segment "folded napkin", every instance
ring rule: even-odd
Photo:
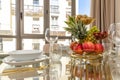
[[[24,78],[28,78],[28,77],[36,77],[38,78],[37,76],[40,76],[41,75],[41,76],[44,75],[43,71],[41,71],[41,70],[43,70],[48,67],[47,66],[41,66],[37,68],[33,68],[33,67],[15,67],[14,69],[13,67],[11,68],[11,66],[7,64],[3,63],[0,65],[0,75],[2,76],[3,75],[4,76],[4,75],[7,75],[10,79],[24,79]],[[40,70],[40,71],[39,71]]]
[[[11,68],[11,66],[5,63],[1,63],[3,64],[0,64],[0,74],[2,74],[5,69],[7,69]]]

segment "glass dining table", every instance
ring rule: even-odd
[[[60,60],[61,61],[51,62],[51,59],[47,56],[48,57],[44,57],[41,59],[37,59],[34,61],[25,61],[15,62],[13,61],[12,63],[8,61],[8,63],[6,59],[7,58],[10,56],[3,58],[1,65],[0,63],[0,80],[79,80],[77,79],[72,79],[71,76],[71,69],[70,71],[71,65],[71,59],[69,55],[63,55]],[[112,80],[111,73],[109,68],[109,64],[103,63],[104,66],[102,67],[104,72],[102,74],[104,75],[102,80]]]
[[[70,63],[70,57],[66,56],[64,56],[59,60],[61,61],[54,62],[50,62],[50,58],[48,57],[41,60],[30,61],[15,62],[13,61],[14,62],[9,62],[5,61],[7,57],[6,57],[3,59],[1,64],[0,65],[0,80],[69,80],[70,74],[70,66],[69,61]]]

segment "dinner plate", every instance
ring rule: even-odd
[[[41,55],[40,57],[32,60],[28,60],[24,61],[26,60],[21,61],[17,61],[13,58],[10,56],[5,57],[2,61],[5,63],[9,64],[10,65],[28,65],[38,63],[43,61],[49,59],[49,57],[45,55]]]
[[[21,61],[26,60],[24,61],[28,60],[35,59],[39,57],[40,55],[41,57],[42,51],[38,50],[14,50],[16,51],[12,51],[8,53],[9,55],[17,61]]]

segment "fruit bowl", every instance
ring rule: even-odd
[[[38,50],[15,50],[17,51],[13,51],[9,52],[10,58],[11,56],[14,60],[18,61],[31,60],[37,58],[41,55],[42,52]]]
[[[72,42],[70,46],[70,47],[73,51],[74,53],[82,55],[83,54],[102,54],[104,52],[104,48],[102,44],[100,43],[93,43],[89,41],[85,42],[81,44],[77,42]]]

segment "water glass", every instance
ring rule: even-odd
[[[115,80],[119,80],[120,78],[120,62],[118,60],[114,60],[116,61],[112,64],[111,64],[110,68],[111,66],[110,70],[111,70],[112,79]],[[119,58],[119,60],[120,60],[120,59]]]
[[[50,72],[54,72],[55,71],[57,75],[58,78],[60,78],[62,73],[62,65],[60,61],[58,62],[51,62],[50,65],[50,69],[49,67],[50,71]]]
[[[114,56],[114,58],[113,56],[111,60],[109,60],[109,63],[111,75],[113,80],[119,80],[120,78],[120,61],[119,63],[120,59],[120,56]]]
[[[108,37],[110,42],[113,43],[113,44],[115,48],[119,45],[120,41],[120,23],[114,23],[112,24],[111,24],[108,30]]]
[[[59,80],[60,76],[61,78],[62,69],[62,65],[60,61],[58,62],[52,62],[50,63],[49,72],[50,80]]]
[[[120,80],[120,69],[113,69],[111,73],[112,73],[112,79],[115,80]]]
[[[117,54],[115,55],[119,56],[120,54],[120,43],[117,43],[116,48],[115,46],[115,50]]]
[[[51,70],[49,74],[50,80],[59,80],[58,76],[58,72],[55,70]]]

